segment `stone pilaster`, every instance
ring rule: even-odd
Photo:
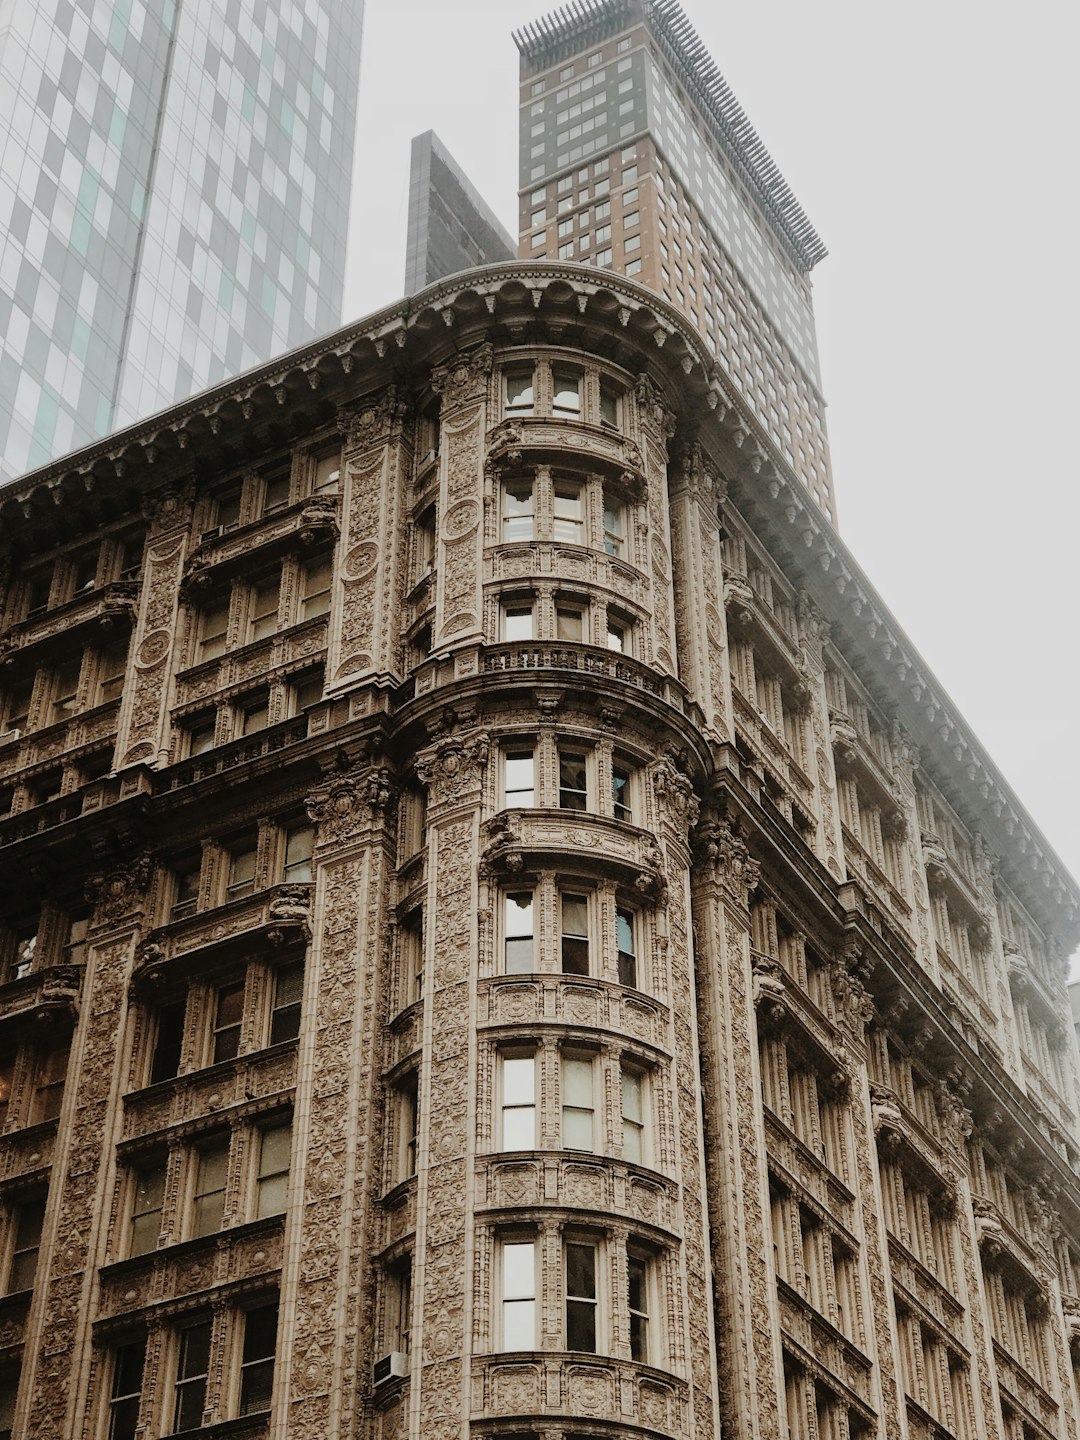
[[[180,580],[188,546],[193,510],[194,481],[185,479],[146,498],[143,509],[149,524],[137,618],[128,659],[128,675],[119,721],[115,763],[119,769],[133,764],[154,765],[168,763],[173,676],[179,663],[178,650],[185,640],[178,623]]]
[[[759,867],[729,823],[721,818],[699,828],[692,888],[705,1132],[709,1154],[708,1199],[712,1246],[721,1423],[728,1440],[778,1440],[782,1433],[782,1363],[774,1297],[775,1279],[767,1257],[771,1254],[766,1153],[760,1114],[760,1072],[751,971],[749,894],[758,881]]]
[[[705,1139],[700,1099],[699,1045],[690,882],[690,832],[698,819],[699,805],[690,780],[666,754],[651,770],[655,831],[660,844],[659,863],[663,863],[656,894],[658,965],[665,969],[665,988],[671,1003],[674,1121],[683,1239],[680,1261],[681,1314],[674,1316],[670,1341],[674,1368],[685,1371],[691,1387],[690,1434],[701,1440],[720,1435],[716,1344],[711,1318],[713,1311],[713,1260],[709,1248],[709,1218],[706,1201]]]
[[[719,508],[726,495],[726,486],[697,443],[688,447],[670,476],[670,518],[675,569],[674,583],[675,619],[680,677],[703,712],[706,732],[714,742],[730,741],[734,734],[720,550]]]
[[[469,716],[463,716],[416,757],[417,775],[428,788],[428,927],[432,937],[429,996],[425,1006],[423,1051],[425,1058],[419,1085],[420,1120],[417,1141],[417,1214],[414,1273],[423,1278],[417,1290],[413,1321],[414,1359],[409,1434],[416,1440],[450,1440],[463,1434],[463,1418],[471,1412],[469,1387],[475,1229],[472,1219],[476,1053],[477,864],[481,799],[491,741]]]
[[[399,613],[407,532],[403,514],[412,458],[404,398],[394,384],[339,411],[339,426],[343,440],[343,473],[342,522],[335,567],[337,579],[328,640],[327,690],[330,694],[363,681],[393,685],[400,677]]]
[[[370,1216],[380,1169],[372,1160],[381,1150],[383,1117],[375,1071],[388,965],[382,952],[388,880],[393,865],[392,842],[393,791],[384,766],[363,763],[333,775],[308,797],[308,812],[317,825],[311,945],[307,962],[296,1094],[294,1163],[306,1182],[297,1204],[289,1210],[282,1282],[279,1394],[288,1399],[279,1408],[272,1440],[319,1440],[328,1435],[352,1437],[359,1433],[358,1401],[369,1388],[373,1346],[366,1280],[370,1267]]]
[[[119,1100],[127,1061],[121,1040],[127,1029],[128,981],[134,949],[140,937],[150,873],[150,862],[142,857],[92,877],[87,896],[94,904],[83,984],[84,1005],[74,1032],[52,1166],[52,1178],[41,1252],[43,1263],[37,1277],[24,1351],[23,1405],[17,1432],[28,1440],[50,1440],[78,1433],[90,1378],[97,1272],[106,1255],[110,1209],[105,1199],[124,1110]]]
[[[639,433],[647,490],[648,535],[649,549],[648,569],[652,584],[653,660],[658,669],[677,675],[675,616],[667,489],[668,444],[675,430],[675,417],[661,401],[658,388],[647,374],[638,376],[636,392]]]
[[[802,671],[805,684],[809,741],[813,757],[807,767],[814,782],[818,829],[816,850],[836,880],[847,877],[825,682],[824,646],[828,636],[828,625],[817,606],[803,590],[798,598],[798,624]]]
[[[434,370],[431,383],[442,399],[438,517],[436,614],[433,639],[435,648],[483,640],[482,586],[484,467],[484,436],[489,426],[489,390],[494,352],[487,344]]]

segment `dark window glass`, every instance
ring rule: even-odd
[[[205,1406],[211,1334],[210,1321],[203,1321],[180,1329],[172,1433],[179,1433],[200,1428]]]
[[[276,973],[270,1031],[270,1045],[297,1038],[299,1033],[302,1003],[304,970],[303,962],[294,962],[279,969]]]
[[[114,1352],[112,1385],[110,1399],[108,1440],[134,1440],[137,1426],[145,1360],[145,1339],[118,1347]]]
[[[565,974],[589,975],[588,904],[587,896],[564,893],[561,898],[562,921],[561,948],[562,969]]]
[[[569,1242],[566,1247],[566,1317],[567,1349],[591,1352],[596,1352],[596,1251],[593,1245]]]
[[[239,1412],[241,1416],[269,1410],[272,1395],[278,1315],[278,1306],[274,1304],[249,1311],[245,1317]]]
[[[559,751],[559,801],[560,807],[584,812],[588,807],[587,800],[587,755],[577,752]]]
[[[212,1064],[235,1058],[239,1051],[244,994],[243,981],[218,989],[213,1030]]]
[[[151,1065],[150,1084],[177,1076],[179,1071],[186,1006],[184,999],[162,1006],[158,1013],[157,1032]]]

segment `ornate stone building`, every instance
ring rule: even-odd
[[[5,561],[0,682],[0,959],[0,1433],[28,1440],[144,1440],[180,1432],[240,1440],[716,1440],[1071,1440],[1080,1422],[1080,1219],[1077,1049],[1068,1023],[1064,963],[1080,926],[1077,890],[786,461],[677,310],[628,279],[571,265],[513,263],[459,276],[0,491]]]

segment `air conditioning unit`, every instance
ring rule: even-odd
[[[204,544],[219,537],[222,532],[222,527],[218,526],[200,533],[200,543]]]
[[[407,1376],[410,1372],[409,1354],[400,1352],[390,1352],[374,1363],[373,1370],[373,1383],[377,1387],[393,1379]]]
[[[22,731],[16,727],[5,732],[0,732],[0,745],[17,740],[22,737]]]

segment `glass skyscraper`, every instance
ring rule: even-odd
[[[363,12],[362,0],[0,0],[0,479],[9,478],[307,340],[340,321]]]

